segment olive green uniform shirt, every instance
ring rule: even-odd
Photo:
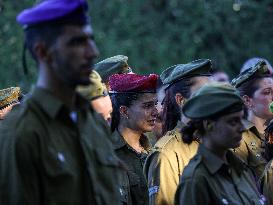
[[[243,132],[240,147],[234,149],[235,154],[249,166],[255,173],[257,177],[257,179],[260,179],[264,171],[267,161],[263,158],[263,154],[265,150],[264,140],[262,136],[260,135],[258,131],[252,123],[248,121],[244,121],[244,126],[245,124],[246,130]]]
[[[127,168],[127,174],[129,181],[129,191],[124,190],[131,195],[129,198],[133,205],[148,205],[148,190],[146,181],[143,174],[143,165],[146,158],[150,149],[150,145],[147,137],[143,134],[140,140],[140,144],[142,145],[146,152],[139,153],[133,149],[130,145],[128,145],[124,139],[117,130],[111,136],[115,151],[117,155],[124,163]]]
[[[262,185],[263,193],[267,200],[267,204],[271,205],[272,203],[273,205],[273,160],[271,160],[267,165],[263,174],[262,179]]]
[[[83,100],[80,96],[76,96],[76,105],[75,112],[71,113],[61,101],[55,97],[49,92],[41,88],[36,87],[33,92],[27,100],[19,106],[16,106],[2,123],[0,129],[0,204],[3,205],[9,204],[14,205],[38,205],[42,204],[51,205],[81,205],[85,204],[102,205],[106,205],[121,204],[119,189],[119,185],[121,178],[120,172],[121,168],[120,163],[114,152],[113,148],[109,139],[110,133],[109,129],[102,118],[93,111],[87,101]]]
[[[189,163],[182,174],[181,183],[178,188],[176,195],[176,204],[185,205],[261,205],[265,204],[265,200],[258,192],[252,173],[246,165],[230,151],[227,152],[227,158],[228,164],[202,145],[200,145],[197,154]]]
[[[178,122],[178,123],[174,130],[167,132],[167,134],[161,138],[159,140],[155,145],[152,152],[148,156],[144,166],[144,174],[147,180],[149,189],[149,204],[152,205],[154,204],[159,205],[169,205],[174,204],[174,199],[175,193],[179,183],[179,179],[185,167],[193,156],[196,154],[198,147],[199,143],[194,140],[191,144],[187,144],[183,142],[181,134],[182,122]]]

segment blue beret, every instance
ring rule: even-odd
[[[23,10],[17,17],[17,22],[24,26],[29,26],[38,25],[43,23],[54,22],[56,21],[61,22],[67,22],[72,21],[82,23],[86,23],[88,18],[86,14],[88,9],[88,5],[86,0],[44,0],[38,4],[31,8]]]

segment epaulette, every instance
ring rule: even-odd
[[[168,142],[175,138],[176,139],[177,139],[177,135],[176,130],[175,128],[174,130],[168,131],[163,137],[158,140],[154,147],[156,148],[154,149],[160,149],[164,147]]]

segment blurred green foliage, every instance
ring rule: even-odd
[[[251,57],[257,56],[264,57],[273,63],[273,4],[271,0],[149,0],[89,0],[91,20],[100,54],[99,60],[118,54],[128,55],[129,63],[136,73],[159,73],[165,68],[174,64],[183,63],[199,58],[211,58],[217,68],[225,70],[231,76],[236,75],[244,61]],[[36,0],[0,0],[0,68],[1,72],[0,79],[0,88],[18,85],[28,90],[31,84],[35,81],[37,70],[33,61],[28,57],[30,75],[24,77],[21,60],[23,43],[23,32],[21,27],[17,24],[15,19],[18,12],[27,7],[31,6]]]

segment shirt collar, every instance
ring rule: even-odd
[[[32,97],[51,118],[55,118],[57,116],[61,109],[65,108],[66,109],[67,109],[69,113],[69,110],[61,100],[53,95],[51,92],[43,88],[39,87],[34,87],[31,95]],[[90,109],[91,107],[87,100],[86,100],[76,93],[76,108],[82,110]]]
[[[249,121],[245,119],[243,121],[243,125],[244,125],[246,130],[249,130],[253,133],[259,138],[263,140],[263,138],[262,133],[261,135],[255,126],[255,124],[250,121]]]
[[[202,160],[208,169],[211,174],[214,174],[220,170],[223,166],[226,167],[230,167],[234,168],[237,173],[239,174],[243,173],[242,172],[246,167],[246,166],[239,158],[234,155],[232,151],[228,150],[227,153],[227,161],[230,163],[228,164],[221,159],[204,146],[202,144],[200,146],[199,145],[198,154],[202,156]]]
[[[117,130],[115,130],[112,135],[112,139],[113,145],[115,150],[119,149],[125,146],[129,146],[122,136],[121,135]],[[150,151],[151,147],[151,146],[147,137],[148,136],[142,135],[140,141],[141,146],[143,146],[143,147],[146,151]]]

